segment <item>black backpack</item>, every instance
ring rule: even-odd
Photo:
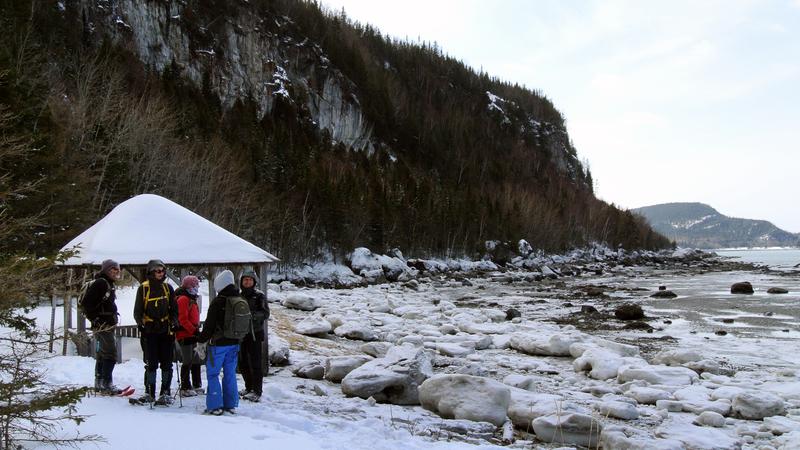
[[[108,299],[112,293],[108,281],[104,278],[97,278],[92,280],[86,281],[82,286],[78,298],[77,308],[80,313],[90,321],[93,321],[97,319],[99,311],[102,306],[102,302]],[[86,296],[89,289],[93,284],[102,279],[107,285],[106,291],[100,302],[93,308],[87,308],[85,301]]]

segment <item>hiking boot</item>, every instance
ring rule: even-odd
[[[226,414],[235,415],[236,413],[236,412],[235,408],[222,408],[223,412]]]
[[[184,390],[180,390],[179,392],[180,396],[185,398],[197,396],[198,395],[194,390],[190,389],[186,389]]]
[[[239,396],[242,397],[243,397],[251,391],[247,389],[243,389],[239,391]]]
[[[138,398],[136,402],[143,403],[152,403],[155,401],[154,400],[153,396],[148,393],[145,393],[145,394]]]
[[[207,409],[203,411],[203,414],[206,415],[220,416],[224,413],[223,412],[222,408],[219,408],[215,409],[210,409],[212,410]]]
[[[247,393],[242,397],[245,400],[253,402],[259,402],[260,400],[261,395],[255,392],[251,391]]]
[[[173,398],[168,394],[162,394],[155,402],[156,405],[163,406],[168,406],[172,404],[173,402]]]

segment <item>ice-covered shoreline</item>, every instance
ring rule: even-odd
[[[790,295],[774,300],[786,307],[797,304],[798,277],[773,278],[739,265],[688,252],[675,255],[629,254],[599,261],[569,256],[523,258],[504,270],[486,263],[479,270],[439,270],[436,262],[424,261],[412,278],[383,284],[379,277],[395,276],[383,266],[398,256],[361,255],[379,266],[362,265],[360,273],[376,276],[373,285],[362,281],[347,289],[300,287],[287,282],[269,284],[272,311],[270,347],[274,368],[265,382],[264,402],[240,405],[240,415],[260,427],[296,424],[301,430],[314,429],[332,443],[327,448],[368,448],[351,437],[329,435],[345,417],[349,424],[342,433],[391,436],[382,448],[423,448],[429,445],[500,445],[514,424],[513,448],[601,445],[605,448],[796,448],[800,438],[800,367],[792,360],[770,364],[764,346],[772,353],[795,353],[799,337],[780,332],[783,321],[797,329],[796,320],[778,311],[762,329],[775,329],[778,335],[747,336],[747,308],[738,311],[725,336],[715,334],[717,315],[726,315],[726,305],[707,314],[687,311],[696,297],[712,293],[719,302],[764,302],[763,285],[790,282]],[[651,329],[628,327],[613,315],[618,306],[628,303],[640,305]],[[731,280],[754,280],[756,296],[736,298],[722,289]],[[119,378],[135,385],[141,377],[141,362],[134,358],[119,367]],[[662,283],[678,295],[673,299],[651,299]],[[739,364],[734,346],[759,358]],[[82,408],[98,408],[111,399],[87,399]],[[186,399],[194,421],[202,400]],[[131,411],[114,409],[106,413],[127,416]],[[130,306],[127,293],[120,300],[122,310]],[[316,448],[304,440],[300,448]]]
[[[694,249],[680,248],[673,250],[650,251],[642,250],[627,251],[623,249],[613,250],[601,245],[594,245],[586,248],[576,249],[564,254],[547,254],[535,250],[523,239],[514,245],[492,241],[487,242],[486,252],[481,259],[475,260],[464,259],[406,258],[399,249],[394,249],[386,254],[376,254],[366,248],[358,248],[348,255],[343,263],[335,263],[328,260],[285,267],[278,272],[269,273],[272,282],[289,281],[296,285],[318,287],[350,288],[385,282],[408,281],[418,277],[441,276],[461,278],[495,272],[510,273],[533,280],[551,279],[579,275],[586,271],[601,274],[619,266],[630,267],[629,274],[634,274],[634,267],[646,266],[671,270],[698,269],[730,270],[741,269],[754,269],[755,265],[725,260],[714,253]]]

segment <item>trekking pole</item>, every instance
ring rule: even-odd
[[[177,361],[178,369],[178,389],[179,407],[182,408],[183,406],[182,402],[181,381],[180,382],[181,375],[181,371],[184,364],[185,366],[185,362],[181,361],[179,361],[178,363]]]

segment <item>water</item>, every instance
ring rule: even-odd
[[[767,266],[775,272],[749,271],[715,272],[688,274],[655,272],[627,282],[652,290],[656,284],[666,286],[677,294],[677,298],[670,300],[648,299],[643,302],[654,312],[672,319],[673,323],[665,327],[665,332],[681,337],[682,345],[711,351],[719,357],[740,365],[799,367],[800,355],[796,350],[800,340],[800,267],[795,267],[800,261],[800,249],[737,249],[716,251],[720,256],[731,257],[744,262]],[[734,282],[751,281],[755,291],[753,295],[731,294],[730,287]],[[789,294],[770,294],[766,291],[772,287],[780,287],[788,290]],[[725,331],[727,335],[721,336],[715,333]]]
[[[715,252],[721,256],[732,257],[748,263],[766,265],[775,270],[788,270],[799,267],[794,267],[800,264],[800,249],[792,248],[767,248],[763,249],[744,249],[722,250],[715,250]]]

